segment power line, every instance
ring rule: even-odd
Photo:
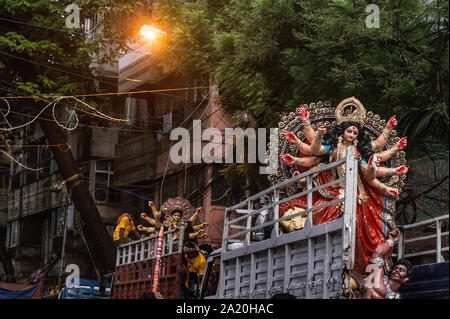
[[[175,88],[165,89],[158,89],[150,90],[136,91],[118,92],[100,93],[84,94],[80,94],[70,95],[70,97],[83,97],[102,96],[117,95],[132,94],[155,93],[161,92],[178,91],[205,89],[209,88],[209,86],[200,86],[196,87]],[[54,98],[69,97],[66,95],[33,95],[29,96],[13,96],[15,97],[8,96],[0,97],[6,99],[29,99],[41,97],[42,98]]]
[[[0,17],[0,20],[6,21],[19,24],[31,26],[36,27],[44,28],[49,30],[58,31],[66,33],[83,34],[83,35],[86,33],[68,29],[57,28],[51,27],[35,24],[24,22],[17,20],[9,19]]]
[[[91,80],[97,81],[105,83],[112,85],[117,85],[117,83],[105,81],[100,79],[91,77],[65,70],[42,63],[38,62],[28,59],[17,56],[0,50],[0,54],[14,58],[34,64],[60,72],[86,79]]]

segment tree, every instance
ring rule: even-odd
[[[399,128],[404,135],[409,134],[409,151],[414,150],[421,140],[433,140],[448,148],[448,1],[392,0],[379,0],[380,28],[368,28],[365,22],[368,15],[365,8],[372,2],[357,0],[336,0],[332,1],[312,0],[305,1],[261,0],[200,0],[194,3],[172,0],[162,0],[157,3],[155,14],[158,22],[167,33],[167,40],[158,47],[162,65],[169,65],[180,74],[189,74],[204,80],[210,77],[219,85],[220,100],[229,114],[248,113],[255,119],[260,127],[275,127],[280,119],[279,114],[292,111],[302,103],[329,100],[335,105],[344,98],[355,96],[370,110],[387,119],[395,113],[400,120]]]
[[[322,1],[318,0],[300,1],[262,0],[227,1],[201,0],[193,4],[172,0],[160,0],[157,5],[156,15],[164,29],[168,32],[167,41],[160,49],[161,63],[170,65],[180,73],[187,73],[204,78],[212,75],[219,84],[222,101],[232,111],[245,109],[250,112],[260,125],[272,125],[279,120],[273,116],[274,111],[292,111],[301,103],[323,100],[339,101],[347,96],[356,96],[371,110],[385,116],[392,115],[393,111],[402,116],[416,109],[431,108],[448,119],[448,105],[443,105],[448,99],[448,1],[379,1],[380,17],[380,28],[369,28],[365,25],[367,1]]]
[[[104,64],[114,62],[118,56],[127,51],[127,39],[136,34],[140,24],[148,18],[147,1],[116,1],[112,0],[66,1],[41,0],[37,1],[25,1],[2,0],[0,4],[0,89],[4,95],[35,95],[36,99],[24,99],[19,102],[11,102],[12,110],[17,112],[34,110],[35,115],[51,100],[43,95],[53,96],[92,93],[93,88],[99,92],[116,87],[117,80],[94,77],[93,61]],[[85,183],[80,183],[76,179],[68,181],[67,186],[71,191],[73,200],[86,228],[86,236],[89,240],[96,264],[102,273],[112,271],[114,264],[114,247],[103,224]],[[49,109],[38,118],[49,143],[60,144],[65,143],[65,138],[59,126],[52,122],[52,115]],[[54,149],[54,156],[62,176],[66,180],[80,173],[74,161],[71,152]],[[80,11],[80,20],[97,17],[97,26],[89,31],[90,39],[86,38],[86,33],[81,29],[67,27],[66,20],[77,14],[73,9],[73,4],[78,4]],[[10,124],[17,125],[28,119],[17,115],[15,120]],[[66,12],[69,4],[71,9]]]

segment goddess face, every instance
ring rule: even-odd
[[[359,133],[358,128],[357,128],[354,126],[349,126],[349,127],[345,129],[344,133],[342,134],[343,138],[343,140],[350,144],[353,143],[354,140],[356,140]]]
[[[173,213],[172,216],[172,220],[176,222],[178,222],[181,218],[182,217],[180,212],[177,211]]]

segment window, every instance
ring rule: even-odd
[[[214,166],[213,169],[211,187],[211,204],[219,206],[233,206],[233,199],[231,195],[231,191],[230,186],[223,175],[220,172],[220,166]]]
[[[52,158],[51,160],[52,155],[51,151],[49,147],[39,147],[38,152],[39,163],[39,167],[44,169],[40,172],[38,172],[38,177],[39,179],[44,178],[50,175],[51,165]],[[47,144],[45,139],[39,144]]]
[[[219,281],[220,267],[220,258],[216,257],[213,261],[208,263],[206,272],[205,277],[203,281],[202,297],[207,297],[214,296],[216,295]]]
[[[113,183],[114,172],[113,171],[113,161],[107,160],[100,161],[95,161],[95,191],[94,196],[96,201],[103,202],[109,201],[114,202],[120,201],[120,192],[114,188]]]
[[[18,246],[19,245],[20,227],[20,222],[17,220],[7,224],[7,229],[6,246],[9,248],[13,248]]]
[[[42,242],[42,234],[43,222],[42,215],[35,215],[27,216],[21,220],[21,240],[20,245],[30,247],[40,247]]]
[[[178,179],[177,177],[173,177],[168,179],[167,178],[164,182],[163,189],[163,202],[164,202],[170,198],[173,198],[178,196]]]
[[[147,99],[142,99],[127,97],[125,101],[125,115],[129,125],[138,126],[136,127],[145,128],[149,126],[150,115],[149,110],[148,103]]]
[[[65,222],[65,208],[66,207],[62,206],[52,210],[52,237],[59,237],[63,236],[64,232]]]

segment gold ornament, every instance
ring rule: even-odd
[[[354,122],[358,123],[362,126],[364,123],[366,116],[366,111],[364,107],[360,101],[353,97],[342,100],[339,104],[336,109],[335,114],[338,125],[344,122]]]

